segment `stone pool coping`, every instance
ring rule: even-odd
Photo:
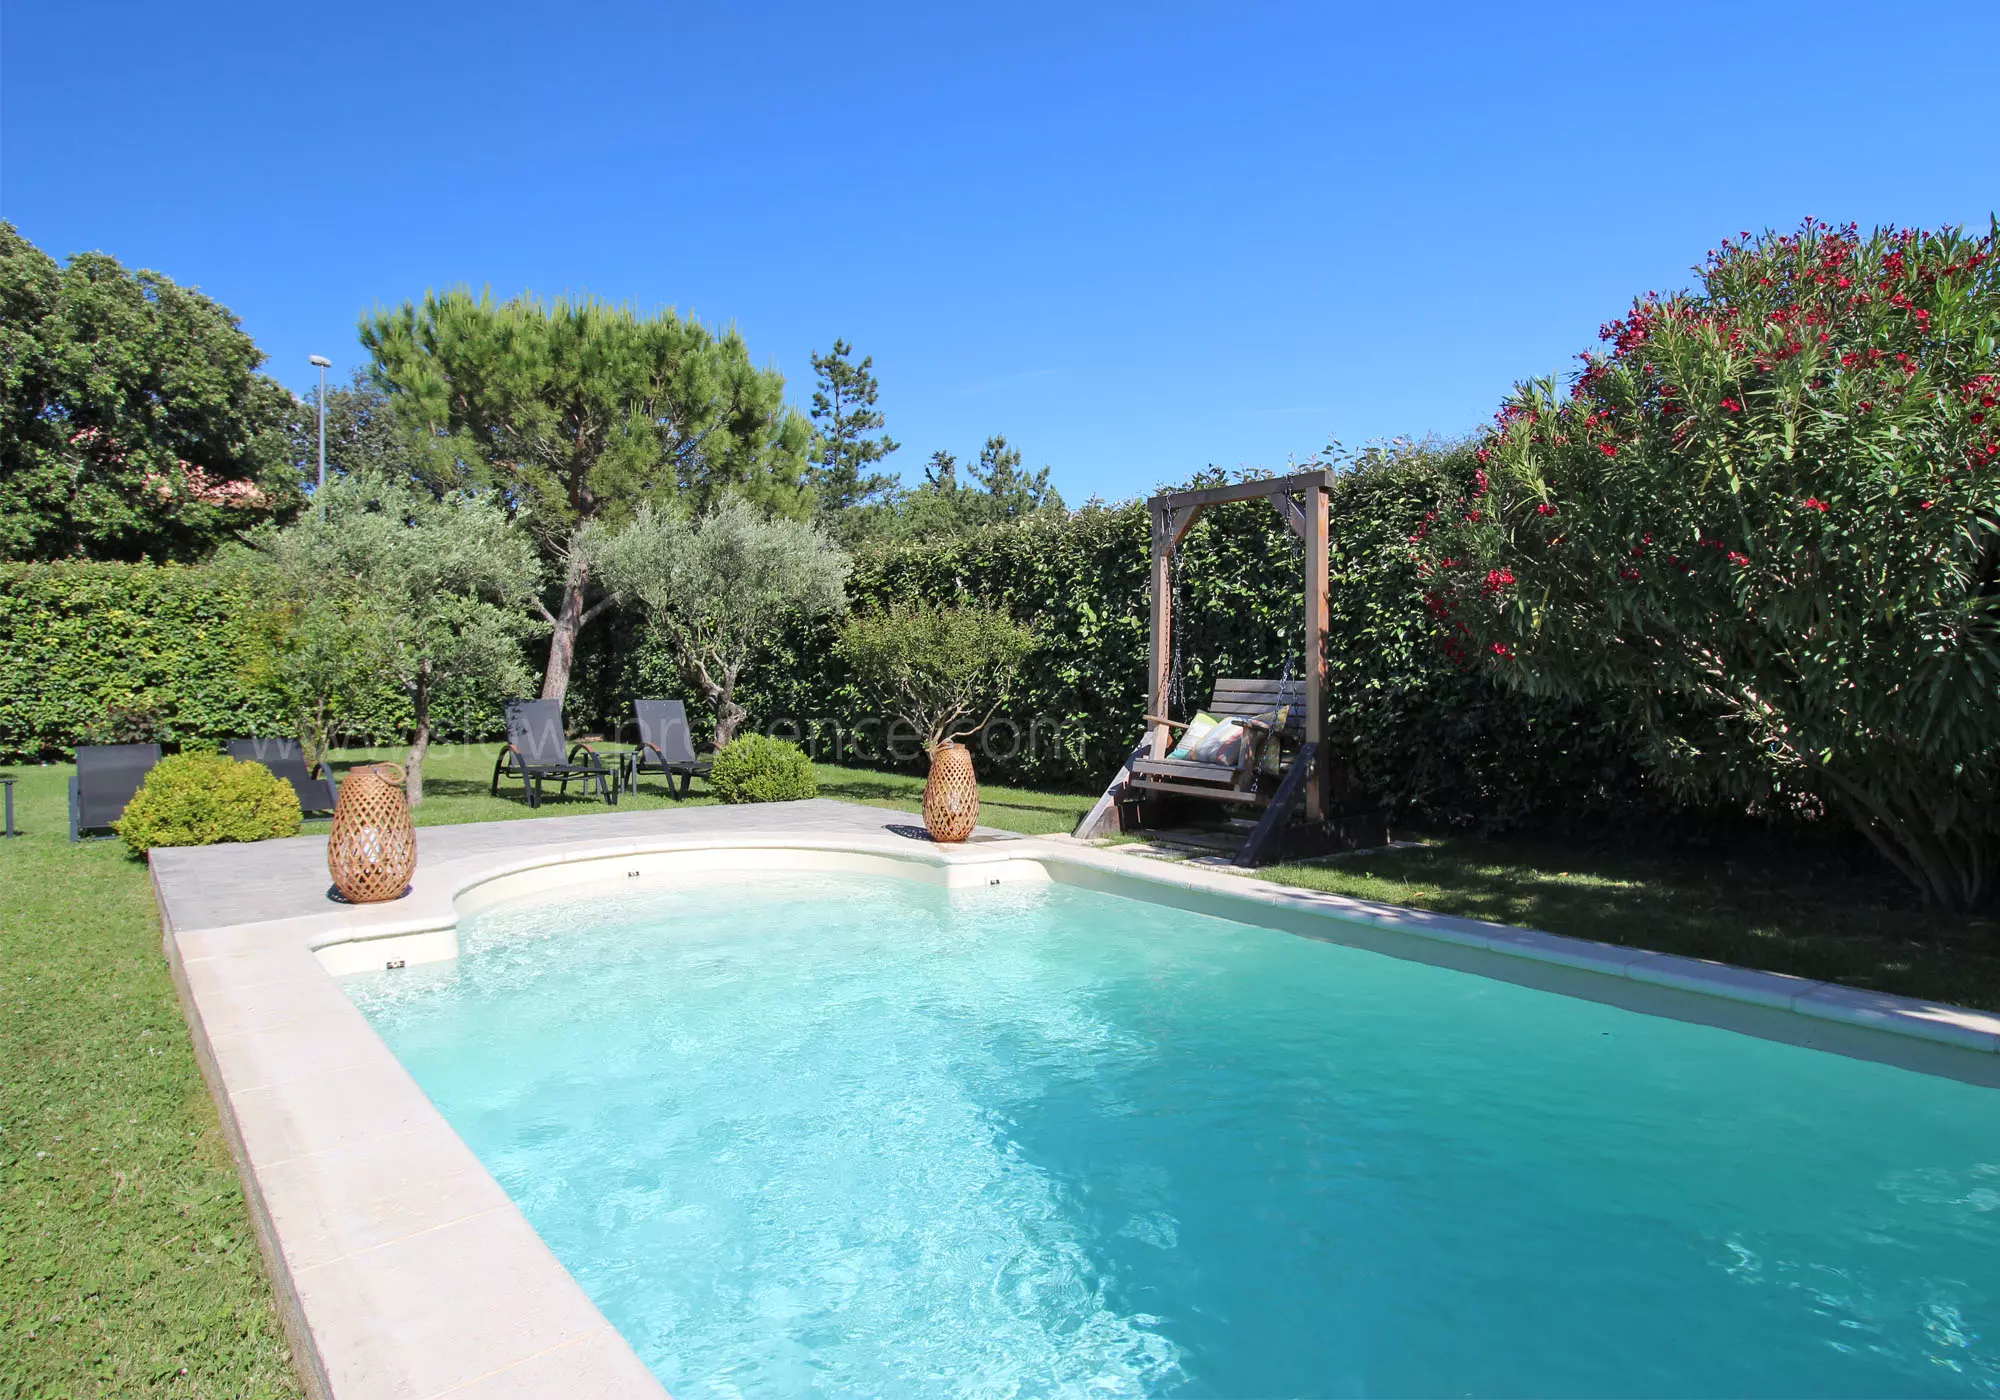
[[[704,822],[693,810],[579,831],[574,816],[508,823],[507,840],[452,840],[470,828],[423,828],[412,893],[390,904],[352,907],[329,903],[322,883],[301,891],[302,853],[272,850],[260,864],[291,888],[242,912],[283,914],[234,922],[203,885],[236,870],[260,848],[167,853],[152,866],[169,961],[203,1070],[218,1105],[301,1374],[314,1394],[355,1400],[562,1395],[661,1397],[665,1390],[580,1288],[339,987],[336,974],[455,956],[457,918],[492,902],[588,881],[670,882],[730,870],[865,870],[962,887],[1052,879],[1665,1016],[1988,1085],[2000,1085],[2000,1018],[1986,1013],[1255,881],[1070,841],[986,833],[965,847],[941,848],[912,838],[880,809],[816,802],[766,810],[760,821]]]

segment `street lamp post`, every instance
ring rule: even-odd
[[[316,493],[316,500],[323,514],[324,506],[318,499],[326,484],[326,373],[332,362],[327,358],[316,354],[309,356],[309,363],[319,369],[318,412],[318,469]]]

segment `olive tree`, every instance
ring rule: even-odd
[[[345,638],[356,656],[397,676],[410,693],[413,719],[405,788],[412,807],[423,800],[423,762],[432,737],[431,703],[442,685],[457,680],[520,693],[531,681],[520,648],[539,626],[526,613],[542,579],[534,547],[494,500],[458,491],[439,498],[395,480],[363,473],[330,481],[321,499],[292,526],[252,536],[246,561],[270,601],[288,610],[303,633],[298,681],[334,681],[343,673],[324,651]]]
[[[842,658],[880,694],[891,713],[922,735],[926,753],[980,731],[1006,699],[1025,659],[1039,644],[1035,633],[997,608],[973,603],[940,607],[921,603],[897,605],[876,614],[853,616],[842,629],[838,645]]]
[[[1989,905],[2000,886],[2000,383],[2000,274],[1995,235],[1841,230],[1810,222],[1798,233],[1725,243],[1701,269],[1699,290],[1643,300],[1604,330],[1611,352],[1589,356],[1569,392],[1548,380],[1521,385],[1484,443],[1461,505],[1417,533],[1438,615],[1457,654],[1533,692],[1612,699],[1640,722],[1659,772],[1680,791],[1750,804],[1795,801],[1843,814],[1930,903],[1959,910]]]
[[[715,711],[715,748],[726,746],[747,715],[734,696],[744,668],[792,620],[842,611],[850,559],[813,524],[769,514],[741,498],[726,498],[703,515],[643,505],[623,531],[587,542],[600,564],[605,585],[642,609],[653,636],[670,646],[681,669]]]

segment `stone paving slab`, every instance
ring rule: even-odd
[[[418,870],[476,855],[591,845],[615,841],[773,831],[850,836],[892,833],[927,842],[919,815],[825,798],[794,802],[619,811],[611,808],[589,813],[417,828]],[[253,843],[194,848],[164,848],[153,853],[152,868],[162,907],[180,932],[330,913],[345,907],[330,897],[324,833]],[[975,842],[1019,839],[1015,834],[982,827],[975,834]]]

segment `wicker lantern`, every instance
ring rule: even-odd
[[[979,796],[970,749],[958,742],[944,742],[931,751],[931,767],[924,791],[923,810],[926,826],[935,840],[941,843],[958,843],[967,840],[976,826],[979,807]]]
[[[403,788],[404,772],[398,765],[384,763],[351,768],[340,785],[328,843],[328,867],[339,896],[351,903],[378,902],[398,898],[408,890],[416,858],[416,842]]]

